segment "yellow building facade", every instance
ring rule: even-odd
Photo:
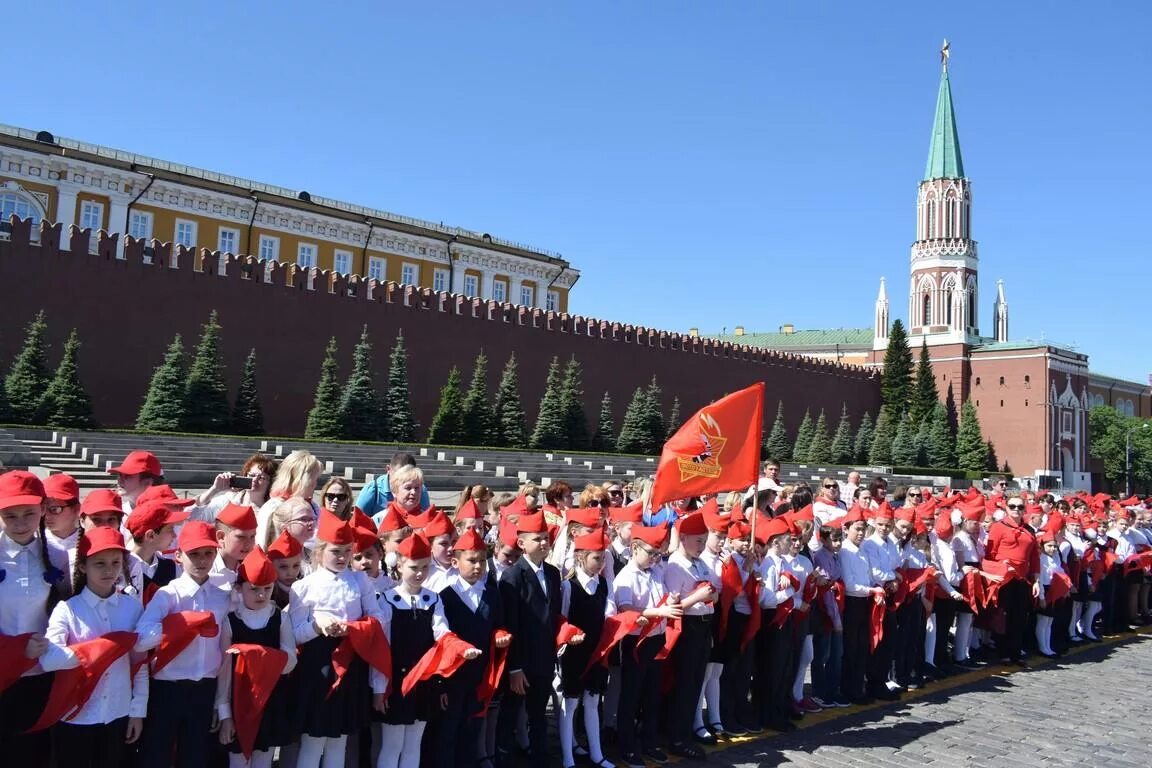
[[[11,215],[63,223],[64,238],[70,225],[239,255],[251,255],[283,263],[328,270],[560,312],[568,312],[570,292],[581,274],[557,253],[469,231],[178,164],[0,124],[0,221],[7,222]]]

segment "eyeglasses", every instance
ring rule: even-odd
[[[827,484],[823,486],[823,488],[828,490],[837,489],[840,487],[839,486],[835,484]]]
[[[623,496],[623,491],[618,489],[616,490],[612,490],[608,491],[609,495],[614,497],[619,496]]]
[[[1007,504],[1007,508],[1011,510],[1022,510],[1025,508],[1023,504]]]
[[[605,508],[609,507],[610,506],[610,502],[606,499],[601,499],[601,500],[597,502],[600,507]]]
[[[923,494],[919,493],[909,493],[908,492],[907,497],[914,498],[921,498]]]
[[[1008,482],[1002,481],[998,482],[997,485],[1001,487],[1006,487]]]
[[[326,493],[324,496],[327,501],[334,502],[340,502],[348,499],[350,495],[342,493]]]
[[[297,525],[304,528],[314,528],[317,522],[313,519],[296,519],[288,522],[287,526]]]

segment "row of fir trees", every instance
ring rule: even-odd
[[[90,398],[80,378],[78,357],[81,344],[76,329],[71,331],[54,372],[52,372],[48,360],[49,346],[46,338],[47,324],[43,310],[26,327],[22,348],[10,365],[0,388],[0,422],[21,425],[42,425],[78,429],[97,427]]]

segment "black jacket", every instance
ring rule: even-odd
[[[556,567],[547,563],[542,564],[548,591],[547,595],[543,594],[538,578],[524,557],[503,574],[500,584],[506,630],[512,634],[506,665],[508,671],[522,670],[528,677],[553,677],[556,661],[556,634],[560,623],[561,593],[561,577]]]

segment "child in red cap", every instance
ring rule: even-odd
[[[255,511],[251,506],[229,503],[218,512],[214,524],[219,548],[219,552],[212,569],[212,575],[223,585],[229,588],[236,582],[237,570],[241,562],[254,549],[258,523]]]
[[[281,608],[287,608],[290,600],[292,586],[301,578],[303,545],[285,530],[265,551],[277,572],[277,580],[273,589],[272,600]]]
[[[126,519],[125,526],[132,540],[131,551],[128,556],[130,580],[131,585],[136,594],[140,595],[145,607],[159,588],[171,583],[179,574],[176,562],[159,554],[171,548],[175,540],[175,526],[186,521],[189,516],[188,512],[162,499],[141,502]]]

